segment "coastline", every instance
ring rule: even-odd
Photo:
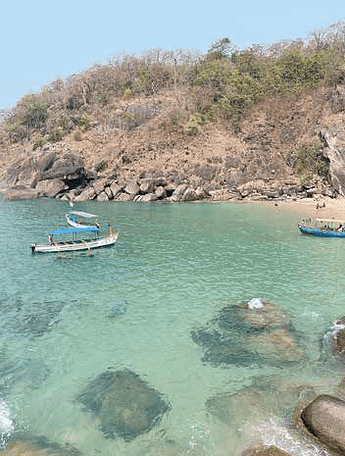
[[[320,200],[306,198],[293,201],[285,201],[259,202],[262,204],[274,205],[279,210],[286,211],[290,211],[301,214],[301,219],[308,218],[321,218],[339,220],[345,220],[345,198],[339,198],[335,199],[327,198]]]

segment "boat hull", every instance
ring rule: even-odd
[[[315,228],[299,225],[298,227],[301,233],[305,235],[309,235],[319,237],[338,237],[345,238],[345,232],[340,232],[329,230],[323,230]]]
[[[32,253],[56,253],[78,251],[85,251],[114,245],[118,237],[119,233],[113,233],[103,238],[88,240],[83,240],[63,242],[59,242],[51,244],[32,244],[31,247]]]

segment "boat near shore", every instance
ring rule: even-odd
[[[310,219],[304,220],[298,224],[299,231],[304,235],[307,235],[319,237],[338,237],[345,238],[345,221],[341,220],[327,219]]]
[[[75,211],[71,211],[70,213],[66,214],[66,219],[68,224],[73,227],[76,228],[81,228],[90,226],[94,226],[98,228],[99,230],[100,226],[100,222],[96,219],[98,217],[94,214],[88,213],[87,212]],[[91,225],[90,223],[91,219],[93,219],[93,223]]]
[[[52,230],[48,232],[48,244],[39,244],[35,243],[31,244],[31,249],[32,253],[55,253],[79,251],[87,251],[104,247],[109,247],[115,244],[119,235],[119,232],[113,232],[110,226],[109,234],[101,237],[98,234],[99,228],[91,226],[85,227],[78,228],[72,228]],[[61,240],[57,241],[54,240],[54,236],[61,236]],[[69,236],[69,240],[65,238]]]

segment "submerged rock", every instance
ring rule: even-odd
[[[319,396],[308,405],[303,411],[301,415],[302,420],[308,431],[316,437],[321,442],[331,449],[335,450],[345,455],[345,401],[330,395],[323,394]]]
[[[170,409],[169,403],[164,400],[160,394],[152,388],[136,374],[129,370],[126,369],[118,371],[108,371],[101,374],[89,383],[86,389],[78,395],[78,401],[82,403],[87,411],[91,412],[101,420],[101,429],[105,437],[110,438],[122,438],[127,441],[130,441],[138,436],[151,430],[160,420],[165,412]]]
[[[301,361],[304,354],[299,344],[298,336],[288,316],[282,309],[270,302],[259,298],[254,298],[247,302],[237,305],[226,306],[220,311],[218,316],[210,321],[205,328],[192,331],[191,336],[194,341],[205,349],[202,361],[209,362],[214,366],[230,364],[245,366],[256,364],[284,365]]]
[[[253,448],[242,453],[242,456],[289,456],[289,453],[282,449],[274,445],[269,445],[271,446],[265,446]]]
[[[44,301],[40,303],[34,303],[24,307],[20,311],[18,316],[20,320],[19,323],[19,329],[20,333],[31,337],[41,337],[61,320],[61,312],[64,306],[63,302],[48,301]]]
[[[302,406],[315,398],[317,395],[313,387],[307,384],[296,383],[277,377],[260,377],[253,380],[251,385],[235,393],[222,393],[208,399],[206,403],[206,408],[208,412],[215,416],[221,421],[227,424],[241,427],[244,421],[268,420],[272,415],[286,417],[293,414],[297,406]]]
[[[13,435],[5,448],[1,450],[1,455],[4,456],[82,456],[83,454],[79,450],[68,444],[63,445],[53,442],[42,436],[40,437],[34,437],[26,435],[16,434]]]

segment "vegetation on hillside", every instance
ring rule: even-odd
[[[170,50],[154,49],[139,56],[127,54],[118,55],[103,65],[96,65],[79,74],[74,74],[65,80],[57,79],[37,93],[24,96],[7,115],[0,132],[3,141],[17,142],[30,142],[35,150],[46,143],[59,141],[73,131],[73,138],[77,141],[82,133],[93,127],[107,135],[116,134],[120,131],[131,131],[160,115],[166,128],[182,128],[185,134],[198,135],[203,124],[222,119],[235,133],[240,130],[241,120],[246,111],[263,99],[285,96],[324,84],[333,85],[345,82],[345,23],[341,21],[324,30],[315,31],[305,40],[284,41],[267,46],[255,45],[241,51],[227,38],[223,38],[212,43],[206,54],[183,49]],[[161,101],[161,95],[172,101],[163,105]]]

